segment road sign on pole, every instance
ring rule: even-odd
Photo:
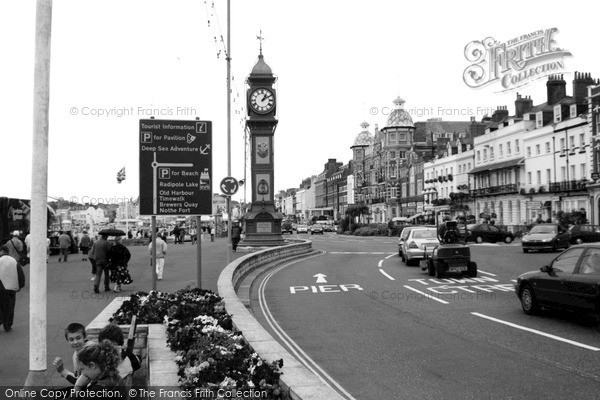
[[[193,215],[212,214],[212,187],[211,183],[212,167],[212,121],[204,121],[158,120],[140,120],[140,135],[139,139],[140,147],[139,159],[140,163],[140,215]]]
[[[239,187],[239,182],[233,177],[225,177],[227,178],[223,178],[220,184],[220,188],[223,194],[229,196],[233,195],[238,191]]]

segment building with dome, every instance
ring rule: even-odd
[[[380,129],[375,125],[373,135],[369,130],[369,124],[365,122],[361,123],[362,130],[356,137],[351,148],[353,154],[352,163],[355,187],[354,202],[370,205],[370,222],[386,222],[392,218],[402,216],[410,217],[423,212],[426,200],[423,191],[423,166],[425,162],[434,159],[458,144],[464,146],[473,144],[473,138],[484,133],[484,123],[474,121],[442,121],[441,117],[414,123],[411,116],[404,107],[405,101],[398,96],[393,102],[394,106],[387,119],[385,126]]]

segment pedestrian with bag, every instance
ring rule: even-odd
[[[116,284],[113,289],[114,292],[121,292],[121,284],[129,284],[133,282],[128,269],[128,262],[131,257],[131,253],[121,242],[121,237],[117,235],[114,245],[109,249],[110,269],[110,281]]]
[[[233,251],[236,252],[237,246],[239,242],[241,239],[241,233],[242,231],[239,222],[235,221],[234,221],[232,225],[231,235],[232,247]]]
[[[9,245],[3,245],[0,249],[0,322],[3,326],[6,332],[11,331],[14,319],[14,312],[16,301],[16,293],[25,286],[25,275],[22,268],[17,262],[15,258],[9,255]]]

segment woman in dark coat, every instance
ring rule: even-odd
[[[129,284],[133,282],[128,269],[128,262],[131,258],[131,254],[127,248],[119,242],[121,238],[120,236],[116,238],[115,246],[114,244],[109,251],[110,266],[110,280],[115,283],[114,292],[120,292],[121,288],[121,284]]]

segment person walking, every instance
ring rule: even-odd
[[[81,251],[83,256],[82,261],[86,261],[88,256],[88,253],[92,244],[92,240],[91,239],[88,235],[87,230],[83,230],[83,235],[79,243],[79,247]]]
[[[234,222],[232,225],[231,236],[232,244],[232,248],[235,253],[239,242],[241,239],[241,228],[239,222]]]
[[[20,232],[16,230],[12,233],[12,238],[5,243],[8,247],[8,254],[12,257],[18,262],[21,258],[21,255],[24,249],[23,242],[19,238]]]
[[[174,237],[174,242],[176,245],[179,241],[180,237],[180,229],[178,225],[175,225],[174,229],[173,229],[172,233]]]
[[[186,233],[185,227],[181,227],[180,229],[179,238],[179,242],[180,244],[184,244],[185,238],[185,231]]]
[[[190,236],[191,240],[191,244],[194,245],[195,245],[197,238],[197,232],[196,227],[191,227],[189,231]]]
[[[99,293],[99,287],[102,274],[104,271],[104,288],[105,292],[110,291],[109,280],[109,260],[110,262],[109,253],[110,249],[113,245],[107,240],[109,235],[101,235],[100,239],[95,243],[94,256],[95,261],[96,265],[96,273],[94,283],[94,293]]]
[[[209,224],[207,227],[207,232],[210,236],[211,240],[211,242],[214,242],[214,233],[212,224]]]
[[[72,242],[70,237],[66,232],[62,231],[60,231],[60,235],[58,240],[59,242],[59,248],[60,254],[58,262],[60,262],[64,257],[64,261],[67,262],[68,260],[68,255]]]
[[[0,322],[4,327],[4,331],[11,332],[14,319],[14,312],[16,301],[16,294],[25,284],[25,276],[21,267],[18,263],[16,259],[9,255],[9,249],[8,245],[3,245],[0,249]]]
[[[114,245],[109,249],[110,269],[110,280],[115,283],[113,291],[116,292],[121,292],[121,284],[129,284],[133,282],[128,269],[128,262],[131,257],[131,253],[121,242],[121,236],[117,236]]]
[[[156,240],[156,265],[155,265],[157,277],[158,280],[162,280],[164,268],[165,258],[167,251],[168,246],[164,239],[157,235]],[[149,245],[149,251],[152,256],[152,240]]]

